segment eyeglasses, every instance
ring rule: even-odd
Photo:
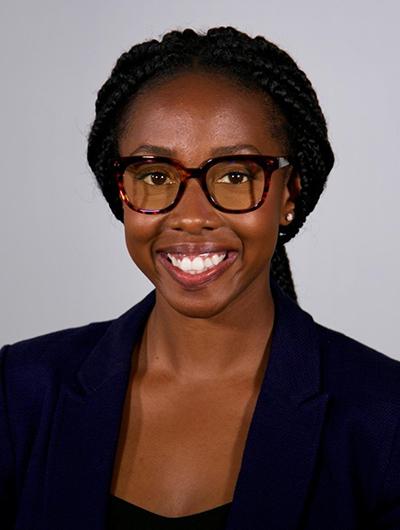
[[[186,168],[178,160],[167,157],[144,155],[138,156],[119,157],[114,162],[114,173],[117,183],[120,197],[132,210],[146,214],[164,213],[173,209],[178,203],[182,197],[189,178],[197,178],[206,197],[215,208],[223,212],[234,213],[242,213],[251,211],[260,207],[266,198],[272,173],[276,170],[292,164],[287,157],[280,156],[258,155],[248,155],[222,156],[206,160],[198,168]]]

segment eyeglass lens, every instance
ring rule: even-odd
[[[218,162],[209,168],[206,175],[206,184],[209,193],[217,204],[227,209],[237,210],[251,208],[261,200],[263,194],[265,181],[263,168],[257,163],[251,160],[233,160]],[[138,209],[158,210],[170,206],[176,198],[181,180],[178,168],[166,162],[154,162],[150,163],[138,162],[129,165],[125,170],[123,176],[123,183],[126,194],[131,203]]]

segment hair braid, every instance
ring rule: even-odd
[[[295,301],[297,301],[297,297],[291,273],[290,265],[286,251],[284,245],[279,241],[272,259],[271,268],[271,274],[274,279],[278,282],[279,286],[283,289],[285,293],[289,296]]]
[[[287,139],[289,153],[301,178],[301,192],[296,200],[294,220],[288,225],[280,227],[279,239],[271,266],[271,274],[286,293],[296,301],[296,296],[288,260],[284,244],[296,235],[316,205],[323,190],[329,173],[334,163],[334,156],[328,139],[326,122],[320,107],[316,93],[305,74],[285,51],[260,36],[254,38],[231,27],[210,28],[205,35],[190,29],[168,32],[160,41],[154,39],[134,46],[117,60],[109,78],[98,92],[96,103],[96,116],[89,135],[87,156],[89,164],[110,207],[116,217],[123,222],[123,209],[111,171],[111,163],[118,154],[118,139],[123,129],[127,110],[137,94],[152,82],[186,71],[198,70],[222,73],[249,88],[262,91],[273,101],[283,117],[283,133]]]

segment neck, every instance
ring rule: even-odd
[[[269,345],[274,319],[274,304],[268,281],[261,290],[258,286],[233,302],[222,312],[209,318],[194,318],[180,313],[170,306],[166,300],[157,292],[156,303],[146,326],[138,368],[142,374],[157,374],[184,381],[221,379],[235,377],[258,379],[265,368],[269,354]]]

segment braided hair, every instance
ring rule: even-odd
[[[288,225],[280,227],[278,242],[271,263],[271,274],[278,284],[293,300],[297,299],[288,259],[284,244],[295,236],[318,201],[334,162],[334,156],[328,139],[326,122],[313,87],[304,73],[287,53],[261,36],[252,37],[232,27],[211,28],[204,34],[188,29],[181,31],[170,31],[159,41],[154,39],[134,46],[117,60],[109,78],[98,92],[96,103],[96,115],[89,134],[87,155],[88,161],[103,194],[116,218],[123,222],[123,208],[112,173],[112,162],[118,155],[118,143],[129,108],[136,96],[150,84],[186,71],[198,70],[225,74],[245,86],[262,92],[272,100],[284,120],[281,126],[288,145],[289,154],[301,180],[301,191],[296,199],[294,220]]]

